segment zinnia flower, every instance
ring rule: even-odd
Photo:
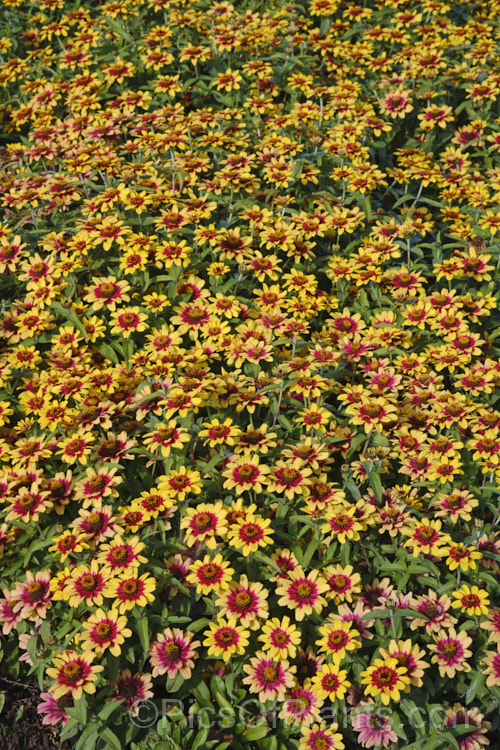
[[[388,717],[377,713],[377,709],[372,709],[352,716],[352,725],[354,729],[358,734],[357,740],[362,747],[368,748],[383,745],[381,746],[386,747],[392,742],[397,742],[397,735],[392,729],[390,721]]]
[[[270,656],[262,651],[258,651],[254,658],[250,658],[250,664],[244,664],[243,669],[248,675],[242,680],[243,684],[247,684],[251,693],[258,693],[259,700],[263,702],[270,700],[276,700],[280,701],[284,700],[287,688],[291,687],[295,682],[294,672],[296,667],[291,666],[287,660],[274,661]]]
[[[47,669],[47,675],[57,681],[50,687],[50,691],[56,700],[66,694],[70,694],[74,700],[78,700],[82,695],[84,691],[91,694],[96,690],[95,683],[98,673],[104,670],[103,665],[92,665],[96,654],[88,650],[78,654],[74,649],[60,653],[53,661],[53,667]]]
[[[193,641],[193,633],[175,628],[167,628],[164,632],[158,635],[156,640],[150,646],[149,651],[151,664],[153,668],[152,677],[168,673],[168,679],[174,679],[179,672],[185,680],[190,678],[195,659],[199,657],[195,649],[200,646],[200,641]]]

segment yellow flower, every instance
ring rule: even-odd
[[[465,572],[470,569],[475,570],[476,568],[476,560],[482,559],[482,555],[479,551],[472,547],[468,547],[462,543],[455,543],[443,548],[443,553],[447,554],[446,564],[451,571],[455,571],[459,566],[461,570]]]
[[[339,663],[345,656],[347,651],[352,651],[361,647],[362,643],[358,638],[360,634],[358,630],[352,629],[352,622],[346,622],[338,621],[319,628],[319,632],[323,637],[317,640],[315,644],[319,649],[319,651],[323,651],[328,655],[332,657],[334,661]]]
[[[387,658],[385,659],[375,659],[374,664],[361,673],[361,683],[365,685],[365,695],[374,697],[380,694],[383,705],[388,705],[391,700],[400,701],[400,691],[405,689],[410,683],[410,679],[407,674],[407,668],[398,665],[398,661],[394,658]]]
[[[470,616],[473,615],[479,616],[483,614],[488,614],[490,602],[488,592],[475,586],[470,587],[465,583],[461,588],[453,592],[452,595],[455,599],[450,606],[455,609],[459,609]]]
[[[214,655],[221,658],[226,662],[234,655],[238,656],[244,654],[249,642],[248,638],[250,631],[237,624],[237,620],[231,618],[227,620],[219,619],[216,623],[212,622],[209,623],[209,630],[204,633],[206,637],[202,644],[208,647],[208,656]]]
[[[301,641],[301,632],[295,625],[291,624],[289,616],[284,616],[281,620],[275,617],[267,621],[262,627],[262,632],[257,639],[263,643],[262,649],[270,655],[274,659],[280,659],[295,658],[297,648]]]
[[[196,584],[196,592],[201,593],[206,595],[213,591],[218,592],[229,588],[229,583],[234,572],[234,569],[230,568],[228,562],[223,560],[222,555],[218,554],[213,558],[208,555],[204,556],[203,560],[197,560],[189,566],[190,573],[185,577],[188,583]]]
[[[241,434],[241,430],[234,423],[230,417],[221,422],[216,418],[208,422],[203,422],[204,429],[199,432],[199,438],[206,438],[203,442],[204,446],[208,444],[210,448],[220,445],[235,445],[235,438]]]
[[[321,699],[329,698],[332,702],[338,699],[342,700],[347,690],[352,684],[346,679],[347,675],[347,670],[340,670],[338,664],[330,664],[324,663],[317,673],[312,679],[310,684],[315,694]]]

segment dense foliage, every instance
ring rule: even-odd
[[[0,10],[1,223],[0,228],[0,507],[2,674],[14,680],[39,680],[42,714],[77,750],[197,748],[334,750],[378,746],[424,750],[498,748],[500,685],[500,410],[499,310],[500,231],[499,0],[474,3],[406,0],[212,3],[208,0],[3,1]]]

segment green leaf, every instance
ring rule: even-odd
[[[257,740],[262,738],[266,736],[270,731],[270,727],[266,724],[261,726],[252,727],[244,732],[242,736],[242,739],[249,742]]]
[[[95,747],[99,738],[99,732],[100,728],[95,725],[91,725],[85,729],[79,738],[74,750],[94,750]]]
[[[190,744],[190,750],[203,750],[205,747],[209,732],[209,728],[207,727],[200,730],[194,739],[193,744]]]
[[[66,740],[72,737],[77,733],[79,724],[76,719],[70,718],[66,723],[62,729],[59,739],[60,739],[61,743]]]
[[[136,625],[136,629],[143,649],[143,654],[147,656],[149,649],[149,645],[150,641],[149,634],[148,621],[146,617],[141,617],[139,616],[135,618]]]
[[[125,699],[118,699],[120,700],[115,700],[107,702],[103,707],[103,708],[99,710],[98,715],[100,719],[104,722],[115,712],[120,708]]]
[[[481,672],[477,672],[471,681],[466,693],[465,698],[466,704],[470,704],[476,696],[480,687],[485,685],[485,680],[484,676]]]
[[[355,483],[354,480],[350,479],[344,483],[345,488],[350,492],[350,493],[356,501],[361,500],[361,494],[359,489]]]
[[[86,696],[82,695],[80,699],[75,702],[74,706],[66,709],[68,714],[72,717],[77,719],[82,726],[85,726],[87,722],[87,703]]]
[[[204,617],[194,621],[189,624],[186,628],[189,631],[195,633],[202,629],[207,627],[210,621],[208,618]]]
[[[446,731],[441,737],[443,741],[444,740],[448,741],[455,750],[460,750],[460,746],[455,736],[450,731]]]
[[[397,608],[393,609],[379,609],[367,612],[360,619],[361,621],[373,619],[383,619],[410,616],[421,618],[425,620],[430,620],[427,616],[415,610],[402,608]]]
[[[105,740],[106,744],[106,750],[122,750],[122,744],[118,737],[114,733],[110,728],[106,727],[100,731],[100,737]]]
[[[382,484],[379,472],[374,471],[369,473],[368,476],[369,483],[374,493],[376,501],[380,505],[382,502],[383,495]]]
[[[192,691],[197,701],[198,705],[203,707],[212,705],[211,697],[210,692],[206,684],[201,680],[200,680],[197,685],[193,687]]]
[[[433,750],[438,747],[442,750],[443,747],[442,742],[442,736],[433,736],[423,745],[421,750]]]
[[[113,348],[114,347],[104,343],[99,345],[98,350],[104,357],[112,362],[117,365],[119,364],[119,360],[117,354]]]

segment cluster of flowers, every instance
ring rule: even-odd
[[[1,12],[11,31],[0,39],[1,117],[7,140],[0,151],[0,270],[2,280],[0,378],[0,550],[3,554],[1,625],[46,690],[40,708],[46,723],[60,723],[69,738],[82,728],[77,707],[89,699],[95,712],[113,702],[119,742],[140,736],[133,718],[142,700],[196,694],[199,684],[221,676],[234,703],[246,695],[283,703],[278,731],[291,749],[324,750],[418,742],[395,706],[443,706],[442,741],[462,750],[480,750],[496,732],[500,691],[499,522],[500,454],[498,281],[500,277],[500,148],[497,0],[474,4],[381,0],[370,7],[330,0],[311,0],[306,10],[295,3],[241,3],[170,0],[113,0],[67,9],[63,0],[4,0]],[[348,726],[324,721],[324,707],[347,702],[356,709]]]

